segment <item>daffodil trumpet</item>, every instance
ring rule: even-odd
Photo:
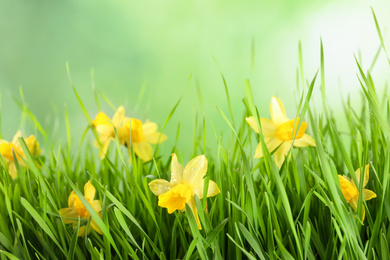
[[[154,180],[149,183],[149,187],[154,194],[158,197],[158,204],[160,207],[167,208],[168,213],[171,214],[176,210],[185,211],[185,206],[187,203],[194,215],[199,229],[202,229],[195,203],[195,195],[201,200],[204,196],[204,190],[205,180],[203,179],[206,174],[208,161],[204,155],[198,156],[193,159],[187,164],[185,168],[179,163],[176,154],[172,154],[171,167],[171,178],[170,182],[163,179]],[[210,180],[208,183],[208,188],[206,193],[206,197],[211,197],[217,195],[220,191],[216,183]]]
[[[305,133],[307,126],[307,122],[301,122],[300,117],[291,120],[287,118],[284,105],[281,100],[275,97],[272,97],[270,107],[271,119],[264,118],[260,118],[261,129],[263,134],[266,147],[270,153],[273,153],[275,163],[279,169],[282,165],[292,146],[297,147],[315,146],[315,142],[312,137]],[[251,126],[253,130],[259,133],[259,130],[255,118],[252,116],[246,118],[247,123]],[[254,158],[263,158],[263,152],[261,142],[259,142],[255,152]]]

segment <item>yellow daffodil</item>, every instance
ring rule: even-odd
[[[208,161],[204,154],[193,159],[187,164],[185,168],[179,163],[175,154],[172,154],[171,167],[171,182],[161,179],[154,180],[148,184],[151,190],[158,198],[158,205],[164,208],[167,208],[169,214],[173,213],[176,210],[185,210],[185,204],[187,203],[191,209],[195,217],[199,229],[201,229],[199,218],[195,204],[195,194],[199,199],[203,198],[204,181],[203,178],[206,174]],[[207,197],[216,196],[220,191],[216,183],[210,180],[209,183],[207,193]]]
[[[131,139],[133,148],[136,155],[146,162],[151,160],[153,156],[153,150],[151,144],[156,144],[164,142],[167,138],[167,136],[163,134],[157,132],[157,124],[149,121],[147,121],[143,124],[140,120],[133,118],[126,123],[126,127],[130,134]],[[131,157],[130,143],[126,143],[129,150],[130,159]]]
[[[115,127],[118,135],[118,139],[120,144],[124,145],[129,138],[129,131],[125,126],[126,122],[130,120],[129,118],[125,117],[125,110],[123,106],[120,106],[116,111],[112,119],[112,120],[103,112],[99,112],[96,116],[92,123],[94,127],[99,135],[99,142],[95,141],[95,146],[100,148],[99,156],[103,159],[107,152],[110,141],[115,139],[115,134],[114,127]]]
[[[289,151],[292,143],[294,141],[293,145],[297,147],[316,146],[315,142],[312,137],[305,133],[307,126],[307,122],[302,122],[300,127],[297,132],[297,128],[300,120],[299,118],[291,120],[287,118],[284,105],[281,100],[275,97],[272,97],[270,107],[271,119],[261,118],[261,123],[262,131],[264,135],[264,139],[267,149],[271,152],[277,149],[273,154],[276,165],[280,168],[284,162],[285,158]],[[251,127],[258,133],[260,133],[254,117],[247,117],[246,120]],[[262,158],[263,154],[261,144],[260,142],[256,149],[254,158]]]
[[[64,208],[59,210],[59,212],[62,217],[65,224],[69,224],[72,223],[75,230],[78,222],[78,217],[83,220],[87,220],[90,218],[90,214],[74,191],[72,191],[68,199],[68,208]],[[94,186],[88,181],[84,187],[84,197],[92,207],[98,214],[101,218],[101,214],[102,208],[100,200],[94,200],[95,195],[96,191]],[[91,219],[89,230],[86,232],[89,234],[92,227],[97,233],[102,234],[102,231],[93,219]],[[79,229],[78,236],[84,236],[86,229],[86,225],[82,225]]]
[[[351,180],[348,178],[344,176],[338,175],[341,190],[343,195],[345,199],[352,207],[356,212],[358,207],[359,191],[353,180]],[[365,201],[375,198],[377,195],[372,191],[367,189],[363,189],[363,197]],[[369,178],[369,164],[367,164],[364,171],[363,188],[367,185]],[[360,182],[360,168],[355,171],[355,173],[358,183]],[[363,203],[362,208],[362,222],[364,221],[365,215],[365,208]]]
[[[17,175],[16,165],[15,165],[13,153],[14,152],[18,162],[22,166],[27,167],[24,161],[25,155],[23,150],[19,142],[18,138],[21,137],[21,133],[22,132],[18,131],[13,138],[12,142],[8,142],[4,140],[0,140],[0,155],[4,157],[7,168],[12,179],[15,179]],[[38,156],[41,152],[39,149],[39,144],[36,140],[35,136],[32,135],[25,138],[24,139],[29,151],[32,156]]]

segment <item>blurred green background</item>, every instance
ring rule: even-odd
[[[386,33],[390,20],[390,1],[314,1],[310,0],[256,1],[186,1],[178,0],[156,1],[107,1],[95,0],[51,1],[47,0],[29,1],[0,1],[0,81],[1,105],[1,131],[3,139],[11,139],[16,130],[21,127],[21,110],[12,99],[20,99],[19,90],[20,85],[30,109],[55,140],[66,139],[64,115],[64,104],[68,107],[73,141],[78,143],[87,124],[69,82],[65,64],[69,63],[71,77],[92,118],[98,112],[91,85],[91,72],[93,68],[95,85],[117,106],[125,105],[128,115],[157,122],[161,126],[181,95],[186,94],[164,132],[168,135],[167,149],[174,143],[177,125],[181,121],[181,132],[178,145],[184,150],[192,151],[192,140],[196,115],[200,125],[204,114],[208,130],[208,141],[214,148],[216,143],[210,123],[212,121],[217,133],[228,132],[228,127],[217,110],[216,104],[228,115],[228,108],[222,80],[215,58],[227,81],[236,121],[241,118],[243,112],[244,78],[250,78],[258,107],[262,116],[269,117],[269,102],[273,94],[285,101],[288,116],[293,118],[300,93],[296,89],[296,79],[298,62],[298,41],[302,42],[305,79],[310,81],[319,67],[321,35],[324,43],[327,91],[328,99],[336,111],[341,105],[341,98],[350,94],[357,107],[360,101],[360,89],[356,76],[357,69],[354,60],[354,54],[362,60],[364,68],[368,68],[380,44],[370,9],[371,4],[375,11],[387,42],[389,38]],[[384,86],[388,78],[389,66],[381,54],[372,74],[379,88]],[[111,117],[114,111],[100,98],[103,110]],[[28,134],[36,132],[31,123],[26,123],[24,131]],[[142,101],[138,102],[141,88],[145,83],[146,87]],[[202,92],[203,107],[198,100],[197,85]],[[313,105],[319,94],[319,87],[315,88]],[[254,49],[254,65],[252,69],[252,42]],[[192,78],[186,91],[191,74]]]

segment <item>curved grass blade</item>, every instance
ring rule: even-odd
[[[136,241],[130,231],[130,230],[127,225],[120,210],[118,208],[114,208],[114,212],[117,219],[120,225],[125,232],[128,236],[134,245],[143,253],[144,253],[141,248]]]
[[[0,253],[5,256],[9,258],[7,259],[14,260],[19,260],[21,259],[12,254],[8,252],[1,250],[0,249]]]
[[[45,232],[53,241],[59,248],[61,252],[65,255],[67,255],[66,254],[59,243],[56,236],[55,235],[46,223],[45,221],[32,206],[27,200],[22,197],[21,198],[21,203],[29,213],[39,225]]]

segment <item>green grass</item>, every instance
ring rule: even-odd
[[[177,142],[167,150],[178,154],[179,162],[184,165],[196,155],[205,154],[208,160],[207,179],[216,181],[222,193],[210,198],[195,199],[203,229],[198,230],[194,216],[188,206],[186,212],[169,213],[157,205],[158,198],[149,190],[148,183],[154,179],[170,179],[170,157],[155,145],[153,161],[145,163],[133,155],[131,165],[126,150],[119,146],[118,140],[112,143],[107,157],[101,160],[92,142],[97,135],[91,123],[91,117],[77,92],[76,86],[72,86],[86,119],[84,135],[80,136],[71,135],[66,106],[65,113],[67,135],[65,140],[50,140],[50,133],[45,131],[29,109],[21,91],[21,99],[15,99],[23,112],[22,127],[28,120],[45,141],[44,153],[38,159],[31,156],[22,138],[20,142],[26,154],[27,169],[17,165],[18,179],[10,179],[4,158],[0,158],[0,259],[219,259],[390,259],[389,247],[390,193],[388,189],[390,154],[390,105],[386,93],[378,94],[371,73],[356,60],[363,102],[358,110],[349,99],[343,103],[343,111],[334,111],[327,105],[324,62],[326,55],[321,41],[319,73],[306,80],[303,76],[302,47],[299,43],[299,70],[297,74],[297,88],[303,91],[297,110],[288,114],[302,117],[308,124],[308,132],[316,141],[317,148],[295,148],[290,153],[291,157],[279,171],[266,148],[262,159],[253,159],[255,148],[259,140],[265,148],[263,136],[255,133],[245,121],[245,116],[270,117],[257,109],[258,100],[253,99],[250,81],[245,79],[242,119],[233,117],[228,85],[221,71],[229,111],[218,110],[226,123],[223,134],[217,135],[212,122],[208,124],[204,117],[195,120],[193,147],[176,147],[180,133],[180,123],[170,120],[181,100],[176,103],[160,128],[163,132],[168,123],[178,125],[176,133],[164,133]],[[365,202],[360,194],[357,213],[350,207],[341,193],[337,175],[346,175],[356,180],[355,170],[370,163],[370,179],[366,188],[375,192],[378,198]],[[67,207],[67,199],[73,189],[91,214],[90,221],[79,220],[76,230],[64,223],[58,213],[59,209]],[[89,179],[97,189],[96,199],[102,200],[102,219],[93,210],[83,195],[83,186]],[[77,237],[78,229],[83,225],[89,226],[92,218],[101,229],[103,236],[93,231],[87,236]],[[322,95],[322,113],[315,112],[311,99],[312,90],[319,85]],[[92,85],[98,108],[102,99],[115,109],[111,101]],[[380,28],[374,14],[375,23],[384,54],[388,58]],[[339,130],[339,117],[347,124],[347,129]],[[366,219],[361,222],[362,202],[366,209]],[[210,152],[209,143],[217,144],[218,152]],[[200,88],[198,88],[200,111],[203,105]],[[207,128],[214,130],[214,136],[207,136]],[[42,167],[37,167],[34,158],[41,162]]]

